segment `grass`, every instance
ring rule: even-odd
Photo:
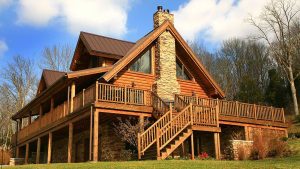
[[[261,160],[253,161],[227,161],[205,160],[174,160],[152,161],[139,161],[117,162],[105,162],[91,163],[93,162],[85,163],[61,164],[39,165],[27,165],[12,167],[5,167],[5,169],[40,169],[90,169],[94,168],[109,169],[125,168],[130,169],[165,169],[169,168],[171,169],[175,168],[192,169],[220,169],[218,168],[227,169],[245,169],[249,168],[254,169],[264,169],[262,168],[270,169],[272,168],[277,169],[294,168],[292,169],[300,168],[300,139],[292,139],[288,141],[291,148],[297,152],[297,153],[290,157],[284,158],[278,158]]]

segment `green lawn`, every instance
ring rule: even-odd
[[[244,169],[242,168],[260,169],[264,168],[269,169],[274,168],[278,169],[285,168],[300,169],[300,139],[295,139],[293,140],[289,140],[289,143],[292,148],[293,149],[298,151],[298,153],[290,157],[284,158],[279,158],[262,160],[254,161],[227,161],[205,160],[174,160],[152,161],[141,161],[119,162],[109,162],[87,163],[60,164],[40,165],[26,165],[14,167],[5,167],[5,169],[15,168],[26,169],[32,169],[30,168],[37,169],[87,169],[92,168],[111,169],[119,168],[142,169],[147,168],[156,169],[164,169],[168,168],[172,169],[181,168],[196,169],[207,168],[212,169],[216,168],[229,169]]]

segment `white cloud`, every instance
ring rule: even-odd
[[[191,0],[185,4],[181,5],[177,11],[173,11],[175,19],[175,26],[184,37],[189,40],[195,40],[200,33],[208,40],[212,42],[218,42],[225,39],[235,37],[246,37],[250,33],[254,31],[254,27],[249,24],[246,20],[250,14],[253,16],[258,16],[263,8],[269,1],[267,0],[203,0]]]
[[[12,3],[12,0],[0,0],[0,9],[1,9],[8,6]]]
[[[129,0],[85,0],[87,1],[79,0],[20,0],[17,11],[19,24],[25,24],[39,27],[46,26],[49,24],[54,23],[59,27],[65,28],[71,33],[76,35],[81,31],[86,31],[117,37],[124,35],[127,31],[126,23],[127,21],[127,12],[129,8]]]
[[[8,50],[8,47],[6,43],[4,42],[6,41],[0,40],[0,57],[4,55],[3,54]]]

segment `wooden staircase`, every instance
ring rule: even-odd
[[[216,107],[211,107],[195,105],[186,103],[183,99],[176,95],[175,96],[175,101],[174,106],[175,110],[173,110],[171,106],[166,113],[161,116],[156,122],[143,132],[138,134],[138,158],[141,160],[146,151],[150,151],[150,147],[156,146],[156,158],[158,160],[167,158],[172,152],[188,138],[193,134],[192,126],[205,126],[213,128],[219,128],[218,117],[218,111]]]

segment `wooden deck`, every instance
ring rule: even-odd
[[[271,106],[267,106],[252,104],[244,103],[236,101],[232,101],[222,100],[217,99],[203,98],[192,96],[179,95],[185,102],[190,103],[197,105],[212,107],[218,107],[220,117],[220,121],[227,121],[245,123],[264,125],[283,127],[286,127],[284,112],[283,108],[275,108]]]
[[[19,144],[25,139],[29,138],[37,133],[50,126],[56,124],[55,122],[67,117],[74,113],[79,111],[84,108],[92,105],[94,107],[98,109],[102,112],[109,113],[121,114],[134,115],[142,114],[146,116],[150,117],[155,110],[161,111],[163,108],[162,103],[151,91],[147,91],[133,88],[117,86],[109,84],[103,84],[98,82],[85,89],[84,89],[76,94],[70,101],[65,101],[61,104],[57,106],[50,109],[50,111],[39,117],[26,126],[21,129],[18,133],[17,139]]]

